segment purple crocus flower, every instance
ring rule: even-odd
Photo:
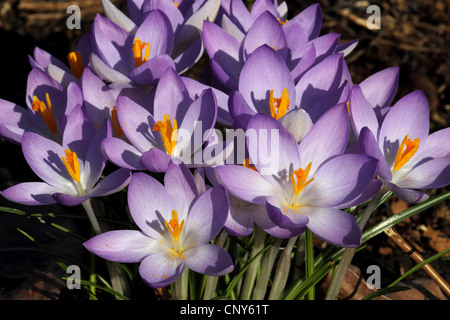
[[[63,131],[67,121],[67,117],[77,104],[83,104],[83,96],[80,87],[75,83],[71,83],[66,89],[52,77],[43,71],[37,68],[33,68],[28,75],[26,98],[27,108],[5,100],[0,99],[0,107],[2,110],[2,116],[0,119],[0,135],[5,138],[14,143],[20,144],[23,135],[25,131],[31,131],[58,142],[61,141]]]
[[[201,274],[218,276],[226,274],[232,271],[234,267],[230,256],[224,249],[207,243],[218,234],[223,227],[228,209],[228,198],[225,189],[219,186],[210,189],[199,195],[193,176],[186,166],[170,163],[164,178],[164,185],[145,173],[134,173],[128,188],[128,202],[131,216],[141,230],[121,230],[111,231],[98,235],[83,244],[88,250],[105,259],[113,261],[131,263],[140,262],[139,272],[144,281],[153,288],[165,287],[177,279],[186,267]]]
[[[84,67],[88,65],[89,60],[89,56],[91,53],[90,33],[85,33],[80,39],[75,47],[74,51],[68,53],[67,58],[67,62],[62,61],[39,47],[35,47],[33,57],[29,55],[29,61],[32,68],[37,68],[47,73],[65,88],[72,82],[79,84],[78,78],[79,80],[84,72]]]
[[[257,113],[267,114],[280,121],[294,136],[298,142],[304,137],[313,123],[318,120],[323,113],[336,104],[346,101],[349,87],[346,81],[342,79],[344,62],[342,54],[334,54],[326,58],[305,73],[296,84],[286,64],[280,56],[270,47],[263,45],[257,49],[250,55],[242,69],[239,80],[239,90],[231,93],[229,99],[229,107],[230,113],[237,126],[245,129],[250,118]]]
[[[12,201],[29,205],[45,205],[57,203],[67,206],[72,206],[80,204],[92,197],[106,196],[122,189],[127,185],[131,177],[130,169],[119,169],[99,181],[100,176],[106,163],[106,159],[101,152],[100,145],[104,138],[111,135],[111,128],[107,121],[98,133],[87,119],[80,105],[77,105],[69,116],[62,140],[62,145],[33,132],[24,132],[22,142],[22,148],[25,159],[31,168],[44,182],[26,182],[18,184],[1,192],[3,196]]]
[[[213,76],[210,82],[226,91],[237,90],[240,74],[244,64],[251,53],[260,46],[266,45],[277,51],[286,63],[296,84],[306,71],[333,53],[350,51],[338,46],[339,34],[327,34],[317,38],[321,25],[321,12],[318,5],[313,5],[292,19],[286,22],[284,18],[271,1],[255,1],[250,14],[241,0],[230,2],[228,9],[221,19],[222,27],[205,21],[203,31],[203,36],[206,50],[210,58],[210,72]],[[286,7],[280,5],[281,9]],[[231,18],[227,17],[231,14]]]
[[[129,3],[129,7],[133,8],[130,13],[136,21],[130,19],[107,0],[103,0],[102,5],[107,19],[97,14],[92,29],[92,38],[93,54],[90,59],[94,69],[102,78],[113,83],[130,83],[141,86],[154,85],[169,66],[179,73],[183,73],[199,60],[204,50],[200,32],[205,19],[214,20],[220,5],[220,1],[207,1],[191,16],[185,20],[181,12],[173,1],[133,1]]]
[[[104,152],[110,161],[121,167],[137,170],[146,169],[155,172],[165,172],[171,159],[189,164],[196,163],[195,153],[201,149],[204,141],[208,140],[216,121],[217,113],[217,103],[213,89],[206,89],[197,97],[191,97],[190,94],[180,76],[173,70],[168,70],[161,79],[155,92],[154,107],[153,114],[126,96],[119,96],[117,103],[117,114],[120,126],[131,145],[118,138],[107,138],[102,144]]]
[[[257,140],[249,138],[247,143],[251,161],[255,164],[256,171],[236,165],[216,167],[217,173],[229,192],[248,202],[265,205],[271,221],[280,227],[289,230],[292,237],[301,233],[307,228],[326,241],[340,246],[355,247],[361,244],[361,231],[354,217],[340,209],[363,203],[375,194],[382,185],[373,178],[377,168],[377,160],[360,154],[343,154],[347,145],[349,133],[349,123],[348,112],[345,104],[339,104],[328,111],[316,122],[299,145],[293,137],[278,121],[267,115],[257,114],[250,120],[247,131],[251,131]]]
[[[403,97],[390,108],[381,124],[379,124],[376,112],[364,96],[360,87],[356,85],[352,88],[349,104],[353,126],[359,138],[360,148],[362,152],[379,160],[378,177],[396,195],[401,199],[409,203],[416,203],[424,201],[428,198],[427,194],[416,189],[431,189],[444,187],[450,184],[450,150],[448,141],[450,140],[450,127],[440,130],[429,135],[429,105],[426,97],[422,91],[414,91]]]
[[[126,85],[122,87],[120,86],[113,86],[105,84],[92,70],[89,66],[84,71],[81,82],[84,100],[84,106],[88,117],[94,125],[96,129],[100,128],[103,124],[105,119],[107,119],[111,122],[113,129],[113,135],[122,138],[124,137],[122,130],[118,122],[117,115],[117,100],[119,96],[126,96],[134,101],[143,105],[151,112],[153,112],[153,100],[154,90],[147,94],[142,88]]]

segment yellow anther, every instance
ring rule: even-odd
[[[409,139],[409,135],[406,135],[401,144],[397,152],[393,170],[396,171],[402,168],[414,155],[418,149],[419,147],[420,142],[420,138],[416,138],[416,139],[412,141]]]
[[[297,195],[310,183],[315,179],[313,178],[308,181],[306,181],[308,177],[311,167],[312,163],[310,162],[304,170],[300,168],[296,170],[294,170],[294,172],[290,174],[293,187],[294,191],[294,194]]]
[[[139,67],[140,66],[144,63],[148,61],[149,56],[150,52],[150,42],[146,43],[142,42],[139,38],[135,38],[133,44],[132,50],[133,50],[134,59],[135,63],[135,67]],[[144,55],[142,55],[142,51],[145,47],[145,51]]]
[[[71,151],[70,149],[66,149],[65,152],[65,159],[63,156],[62,160],[66,168],[70,175],[76,182],[80,182],[80,169],[78,160],[77,155],[76,153]]]
[[[175,118],[172,125],[170,117],[168,114],[164,114],[164,119],[163,121],[159,121],[154,125],[153,130],[153,131],[157,131],[161,133],[163,142],[166,150],[169,155],[172,155],[174,151],[176,145],[177,137],[177,122]]]
[[[72,72],[75,77],[79,79],[82,75],[84,68],[81,55],[82,54],[78,51],[74,51],[76,52],[71,52],[67,55],[67,59]]]
[[[280,98],[274,98],[273,95],[273,90],[270,91],[270,96],[269,100],[271,116],[276,119],[279,119],[284,116],[289,108],[290,101],[289,98],[289,93],[287,88],[283,89],[282,94]]]
[[[50,130],[51,132],[55,133],[57,130],[57,128],[52,109],[52,105],[48,93],[46,93],[46,98],[47,104],[44,103],[46,102],[41,101],[35,96],[33,96],[32,109],[35,111],[39,111],[40,114],[42,118]]]
[[[118,120],[117,115],[117,107],[113,107],[111,110],[111,118],[113,127],[118,137],[120,137],[123,135],[123,131]]]

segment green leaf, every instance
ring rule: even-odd
[[[314,273],[309,277],[305,279],[298,279],[290,288],[283,299],[288,300],[299,299],[306,295],[310,288],[316,285],[322,278],[328,274],[328,272],[335,266],[330,261],[321,266],[320,268],[316,269]]]
[[[254,261],[258,259],[258,257],[272,246],[272,244],[271,244],[267,246],[259,252],[249,261],[231,281],[228,285],[226,292],[225,297],[229,297],[232,291],[238,282],[241,277],[243,276],[246,271]]]
[[[129,300],[129,298],[118,292],[108,287],[101,286],[96,283],[89,281],[81,279],[80,280],[80,284],[87,286],[94,287],[98,289],[102,290],[111,294],[119,297],[124,300]],[[62,280],[66,280],[70,278],[68,277],[62,277]]]
[[[373,300],[380,296],[391,293],[409,290],[412,288],[401,286],[393,286],[391,287],[387,287],[376,291],[370,294],[363,298],[361,299],[364,300]]]

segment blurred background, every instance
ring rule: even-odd
[[[319,2],[323,13],[323,24],[321,34],[333,32],[341,34],[341,43],[359,38],[359,43],[355,50],[346,58],[354,83],[359,83],[372,74],[385,68],[395,66],[400,67],[399,87],[394,102],[409,92],[419,89],[424,91],[429,100],[431,114],[431,132],[448,127],[450,120],[450,0],[420,0],[362,1],[344,0],[330,1],[288,0],[288,19],[294,16],[309,5]],[[26,79],[30,70],[28,55],[32,55],[36,45],[65,62],[67,53],[74,48],[80,36],[89,30],[95,15],[102,12],[100,0],[80,0],[76,1],[54,0],[1,0],[0,5],[0,98],[25,106]],[[44,264],[40,271],[31,266],[30,250],[22,256],[0,253],[0,299],[58,299],[62,285],[57,276],[49,277],[54,270],[51,263]],[[397,229],[408,242],[426,258],[450,247],[450,222],[449,203],[445,202],[399,224]],[[384,234],[372,239],[354,262],[355,268],[362,270],[371,264],[381,265],[385,283],[414,266],[414,262]],[[15,183],[26,181],[38,181],[24,160],[19,147],[0,139],[0,184],[1,190]],[[0,249],[10,246],[31,246],[27,239],[16,242],[17,232],[13,232],[19,223],[25,228],[31,228],[25,218],[0,212]],[[67,6],[77,4],[81,10],[81,29],[68,30],[66,21],[70,14],[66,13]],[[365,24],[370,14],[366,12],[369,5],[378,5],[381,10],[381,29],[369,30]],[[406,203],[393,199],[369,224],[378,222],[384,215],[392,215],[408,207]],[[435,286],[427,287],[415,295],[415,299],[446,298],[439,294]],[[42,236],[47,242],[55,241],[75,248],[79,245],[68,240],[63,235],[59,238],[45,229]],[[450,271],[448,258],[433,265],[441,276],[449,282]],[[206,55],[188,75],[197,79],[208,60]],[[423,271],[418,271],[410,281],[420,279],[422,287],[429,279]],[[118,7],[126,13],[126,0],[110,0]],[[348,298],[358,298],[356,287],[351,287]],[[21,265],[18,272],[16,267],[6,267],[12,259]],[[0,206],[13,206],[0,196]],[[28,212],[41,209],[17,206]],[[316,246],[319,251],[324,245],[318,240]],[[444,190],[431,190],[431,196]],[[245,1],[250,8],[253,1]],[[42,268],[47,278],[42,279]],[[43,289],[37,282],[44,286],[49,285]],[[41,253],[37,259],[43,259]],[[425,291],[432,295],[426,296]]]

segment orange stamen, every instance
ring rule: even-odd
[[[164,119],[163,121],[159,121],[154,125],[153,130],[153,131],[157,131],[161,133],[163,142],[166,150],[169,155],[172,155],[174,151],[176,145],[177,137],[177,122],[175,118],[173,122],[173,127],[170,118],[171,117],[167,114],[164,115]]]
[[[412,141],[409,139],[409,135],[406,135],[401,144],[397,152],[393,170],[396,171],[402,168],[414,155],[418,149],[419,147],[420,142],[420,138],[416,138],[416,139]]]
[[[52,110],[52,107],[49,95],[46,92],[46,98],[47,104],[44,103],[46,102],[41,101],[35,96],[33,96],[32,109],[35,111],[39,111],[40,114],[42,118],[47,125],[51,132],[54,133],[58,130],[56,124]]]
[[[242,165],[247,168],[251,169],[255,171],[257,171],[256,167],[250,164],[250,162],[249,158],[245,158],[245,159]]]
[[[65,154],[66,158],[63,157],[62,160],[66,168],[70,175],[76,182],[80,182],[80,169],[78,160],[77,155],[76,153],[71,151],[70,149],[65,149]]]
[[[117,107],[113,107],[111,110],[111,116],[113,128],[114,128],[116,133],[118,137],[121,137],[123,135],[123,131],[118,120],[117,115]]]
[[[290,102],[289,97],[289,93],[287,88],[283,89],[282,94],[280,98],[274,98],[273,95],[273,90],[270,91],[270,96],[269,100],[271,116],[276,119],[279,119],[286,114],[287,110],[289,110],[289,106]]]
[[[180,236],[184,225],[184,220],[183,220],[179,223],[177,211],[173,209],[171,215],[171,219],[168,223],[165,219],[164,221],[165,225],[169,232],[172,236],[174,241],[175,248],[173,249],[173,253],[177,255],[181,255],[183,251],[180,244],[179,239]]]
[[[278,17],[277,19],[281,26],[283,26],[287,21],[288,23],[288,19],[284,20],[286,21],[281,21],[280,17],[279,19]]]
[[[67,57],[69,65],[74,76],[79,79],[82,75],[84,68],[82,60],[81,54],[78,50],[74,52],[70,52]]]
[[[144,63],[148,61],[149,56],[150,52],[150,42],[146,43],[142,42],[139,38],[135,38],[132,49],[133,51],[134,59],[135,63],[135,67],[139,67],[140,66]],[[142,54],[142,50],[145,48],[144,57]]]
[[[311,167],[312,163],[310,162],[304,170],[300,168],[296,170],[292,173],[290,175],[295,195],[297,195],[310,183],[315,179],[313,178],[308,181],[306,181],[308,177]],[[295,174],[295,179],[294,177]]]

